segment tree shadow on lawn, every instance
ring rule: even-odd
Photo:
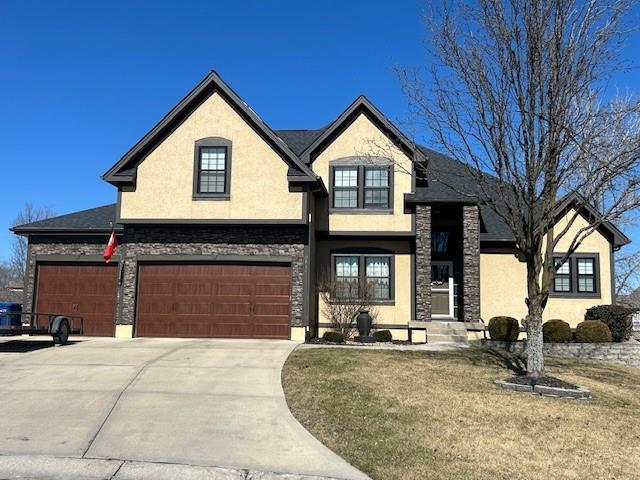
[[[526,357],[522,355],[509,352],[505,350],[483,347],[473,347],[468,349],[448,352],[438,352],[437,356],[444,356],[454,360],[458,360],[467,364],[471,364],[477,366],[496,366],[510,371],[517,375],[526,375]]]

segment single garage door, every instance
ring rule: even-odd
[[[136,336],[243,338],[260,338],[289,339],[290,296],[291,290],[291,267],[286,265],[209,264],[144,264],[139,266]]]
[[[84,334],[91,336],[114,336],[117,293],[117,264],[104,264],[38,263],[37,276],[35,311],[40,312],[82,316],[84,320]]]

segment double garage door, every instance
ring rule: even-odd
[[[291,267],[286,265],[212,264],[141,264],[138,271],[136,336],[175,337],[260,338],[289,339],[290,296],[291,292]],[[84,316],[85,335],[113,336],[117,301],[117,265],[60,263],[56,264],[39,264],[36,291],[36,311]]]

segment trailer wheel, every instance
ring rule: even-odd
[[[67,344],[70,331],[69,324],[67,320],[63,320],[60,324],[57,333],[53,335],[54,344],[58,343],[59,345],[63,345]]]

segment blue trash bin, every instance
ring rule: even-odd
[[[8,302],[0,302],[0,327],[17,327],[21,326],[21,314],[11,314],[11,312],[21,312],[22,308],[22,305],[18,303]]]

